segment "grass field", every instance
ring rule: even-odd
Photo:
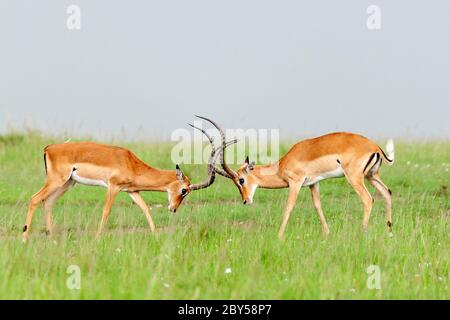
[[[450,178],[450,141],[396,144],[396,164],[392,167],[383,167],[380,175],[393,192],[393,213],[394,237],[388,238],[382,199],[376,198],[367,234],[363,234],[361,226],[363,210],[358,198],[344,178],[321,182],[322,203],[331,231],[328,237],[322,236],[320,223],[311,203],[309,190],[303,190],[291,218],[284,242],[276,237],[288,190],[258,190],[252,206],[243,206],[238,191],[232,183],[219,176],[212,188],[190,194],[176,214],[168,214],[166,193],[144,193],[145,200],[154,207],[152,213],[159,232],[156,238],[151,236],[144,215],[125,194],[118,196],[103,237],[98,241],[94,240],[104,201],[105,189],[77,185],[54,206],[55,236],[50,239],[45,235],[42,208],[35,212],[33,230],[28,244],[21,243],[21,233],[30,196],[42,186],[45,177],[42,150],[46,145],[63,139],[47,138],[34,134],[0,136],[0,299],[297,299],[449,299],[449,257],[450,204],[448,190]],[[172,168],[169,144],[125,144],[113,142],[128,147],[149,164],[161,168]],[[81,273],[81,288],[73,291],[67,287],[67,268],[72,265],[79,266]],[[381,290],[367,288],[367,268],[371,265],[379,266],[381,273]],[[205,166],[183,166],[184,171],[195,182],[205,177]],[[281,154],[291,145],[285,144]]]

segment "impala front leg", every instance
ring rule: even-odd
[[[119,191],[119,188],[110,186],[107,191],[106,200],[102,215],[101,221],[96,235],[96,239],[99,239],[104,226],[110,213],[112,205]]]
[[[327,235],[329,234],[329,228],[326,221],[321,205],[320,196],[320,190],[318,182],[310,187],[312,198],[313,204],[319,216],[320,221],[322,225],[324,234]]]
[[[300,180],[302,181],[293,181],[289,182],[289,192],[287,204],[285,210],[284,209],[283,220],[281,226],[279,230],[278,236],[281,240],[284,236],[284,233],[291,213],[295,205],[299,192],[304,181],[304,179]]]
[[[139,192],[130,192],[129,194],[132,199],[135,203],[135,204],[139,206],[144,213],[145,215],[151,230],[152,234],[156,234],[156,228],[152,218],[149,211],[149,208],[143,199]]]

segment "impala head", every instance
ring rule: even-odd
[[[252,173],[255,167],[255,162],[250,162],[248,156],[243,165],[236,171],[232,170],[228,165],[225,160],[225,148],[227,145],[226,141],[225,134],[221,127],[213,121],[204,117],[196,116],[207,121],[211,123],[219,132],[221,136],[222,140],[222,152],[219,152],[221,159],[221,163],[222,169],[214,168],[215,172],[227,178],[231,179],[238,189],[241,195],[244,204],[252,204],[253,200],[253,197],[258,186],[258,180],[256,176]]]
[[[190,124],[189,125],[196,129],[201,131],[208,139],[211,146],[211,153],[208,162],[208,178],[203,182],[196,184],[191,184],[189,178],[185,176],[178,165],[176,165],[176,178],[169,186],[167,191],[169,200],[169,211],[175,212],[182,202],[187,195],[194,190],[198,190],[206,188],[213,184],[215,180],[215,163],[217,159],[221,152],[216,154],[216,149],[213,143],[213,138],[206,132],[202,129]],[[220,148],[223,151],[228,146],[237,142],[237,139],[227,143],[222,144]]]
[[[169,204],[168,207],[169,211],[174,212],[174,214],[184,199],[191,191],[191,184],[189,178],[183,174],[178,164],[176,166],[176,180],[169,184],[167,191]]]
[[[231,178],[235,185],[237,186],[242,198],[243,204],[253,204],[253,197],[258,186],[258,178],[254,175],[252,171],[254,170],[255,164],[254,162],[249,162],[248,155],[243,165],[235,172],[235,177]]]

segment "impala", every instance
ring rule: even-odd
[[[389,165],[394,164],[394,144],[392,140],[388,141],[386,148],[387,154],[376,144],[363,136],[351,133],[339,132],[297,142],[277,163],[266,165],[256,165],[247,158],[242,166],[236,171],[232,170],[225,161],[225,149],[220,152],[222,169],[215,168],[217,173],[232,180],[239,190],[244,204],[251,204],[257,187],[272,189],[289,188],[289,194],[278,236],[283,237],[289,218],[297,199],[301,187],[309,187],[311,192],[313,204],[317,212],[325,234],[330,232],[321,205],[320,199],[319,182],[329,178],[345,177],[361,199],[364,206],[364,216],[362,224],[366,232],[372,208],[373,200],[364,183],[365,178],[370,182],[385,200],[387,225],[391,236],[392,234],[391,203],[391,191],[382,181],[379,175],[379,170],[383,160]],[[215,126],[220,133],[223,141],[225,141],[225,133],[214,121],[201,117]]]
[[[144,213],[153,235],[156,231],[149,209],[140,194],[141,191],[158,191],[167,192],[169,204],[168,209],[174,213],[187,195],[192,191],[209,187],[215,180],[214,164],[220,153],[216,153],[212,138],[203,130],[192,126],[201,131],[207,136],[212,148],[208,164],[208,177],[203,183],[191,184],[189,179],[176,164],[176,170],[162,170],[149,166],[130,151],[124,148],[90,142],[82,142],[57,144],[48,146],[44,149],[44,160],[47,177],[45,184],[39,192],[32,196],[23,230],[23,241],[28,240],[33,214],[41,202],[44,206],[47,233],[52,234],[52,208],[57,199],[63,195],[70,187],[77,183],[92,186],[101,186],[107,188],[106,200],[97,234],[98,239],[110,213],[113,202],[119,192],[126,192]],[[222,150],[237,141],[232,141],[221,147]]]

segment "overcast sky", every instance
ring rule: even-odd
[[[95,0],[49,1],[1,0],[0,5],[0,133],[11,127],[32,127],[48,132],[65,132],[69,135],[91,134],[100,137],[125,135],[131,139],[152,138],[169,139],[172,131],[186,126],[196,113],[212,117],[227,128],[279,128],[281,136],[294,138],[315,135],[337,130],[354,131],[373,137],[450,138],[450,1],[372,0],[323,1],[201,0],[127,1]],[[81,8],[81,30],[69,30],[66,25],[68,15],[65,10],[72,3]],[[381,10],[381,30],[369,30],[366,25],[368,5],[377,4]]]

